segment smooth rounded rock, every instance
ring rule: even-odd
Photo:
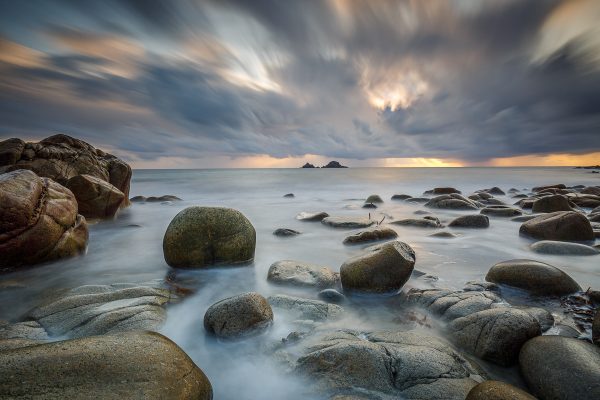
[[[519,362],[521,373],[529,388],[534,395],[540,399],[554,399],[569,400],[600,399],[600,348],[582,340],[557,336],[540,336],[530,340],[522,347],[519,358]]]
[[[303,286],[325,288],[333,286],[337,280],[336,274],[328,267],[298,261],[288,260],[276,261],[271,265],[268,271],[267,280],[272,283],[295,286]]]
[[[368,197],[365,201],[365,203],[383,203],[383,201],[379,195],[374,194],[369,196]]]
[[[248,263],[253,260],[256,242],[256,232],[249,220],[240,212],[231,208],[193,206],[185,209],[176,215],[168,226],[163,241],[163,248],[165,260],[170,266],[178,268],[199,268],[214,265]]]
[[[330,216],[322,219],[321,222],[325,225],[337,228],[353,229],[360,228],[365,228],[375,224],[375,220],[370,219],[366,218],[347,216]]]
[[[536,400],[536,398],[523,390],[505,382],[489,380],[478,384],[468,394],[465,400]]]
[[[549,196],[545,196],[539,199],[534,202],[532,208],[532,212],[537,213],[547,213],[561,211],[569,211],[573,210],[566,196],[560,195],[551,195]]]
[[[130,332],[117,335],[94,336],[24,347],[6,351],[0,353],[0,398],[34,398],[54,400],[87,398],[100,399],[179,399],[212,400],[212,385],[199,367],[173,342],[164,336],[151,332]]]
[[[393,239],[398,236],[396,232],[390,228],[385,228],[379,227],[359,232],[346,237],[343,242],[345,244],[359,244],[372,242],[384,240]]]
[[[314,213],[304,212],[300,212],[296,217],[296,219],[303,221],[322,221],[324,218],[329,217],[329,214],[325,212],[318,212]]]
[[[592,325],[592,339],[595,344],[600,345],[600,308],[597,308],[595,314],[594,319]]]
[[[477,210],[479,207],[477,203],[459,194],[454,193],[452,194],[442,195],[433,198],[425,203],[425,206],[432,208],[446,209],[469,210]]]
[[[532,260],[520,259],[515,259],[501,262],[494,265],[488,272],[486,276],[486,281],[502,284],[522,289],[534,295],[547,296],[555,295],[560,296],[580,291],[581,287],[568,275],[561,270],[548,264]]]
[[[473,215],[466,215],[458,217],[449,223],[451,224],[447,225],[451,227],[472,228],[485,228],[489,227],[489,217],[485,215],[479,214],[475,214]]]
[[[299,235],[301,232],[292,229],[286,228],[277,228],[273,233],[273,235],[281,237],[290,237]]]
[[[380,293],[398,292],[409,278],[413,270],[416,258],[414,250],[404,242],[394,241],[379,245],[375,245],[365,249],[363,253],[349,259],[341,265],[340,272],[341,282],[345,292]]]
[[[438,218],[432,217],[425,217],[423,218],[411,218],[407,219],[397,220],[390,222],[391,225],[404,226],[408,226],[422,228],[438,228],[443,227]]]
[[[334,289],[325,289],[318,293],[318,296],[320,299],[329,303],[333,303],[338,304],[342,303],[346,301],[346,297],[341,293]]]
[[[204,316],[204,327],[210,333],[221,338],[236,338],[256,334],[268,327],[273,322],[273,313],[271,307],[266,299],[256,292],[251,292],[238,295],[224,299],[210,306]]]
[[[482,209],[479,213],[490,216],[503,217],[512,217],[521,215],[522,211],[508,206],[492,205],[493,206],[488,206]]]
[[[103,180],[90,175],[83,174],[70,178],[66,183],[66,187],[73,192],[77,200],[79,213],[83,215],[87,218],[107,218],[115,215],[126,196],[118,188]]]
[[[574,241],[589,241],[594,240],[594,232],[588,219],[583,215],[577,212],[571,211],[560,211],[558,212],[545,214],[532,219],[523,223],[519,229],[520,234],[543,240]]]
[[[600,254],[598,250],[593,247],[577,243],[573,243],[557,241],[544,240],[533,243],[530,247],[534,252],[543,254],[566,255],[588,256]]]

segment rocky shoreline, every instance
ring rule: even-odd
[[[273,296],[250,291],[223,298],[200,312],[204,314],[202,329],[226,352],[230,343],[243,343],[259,336],[269,342],[255,350],[279,361],[282,371],[311,383],[304,388],[306,398],[349,399],[567,399],[600,398],[600,291],[574,279],[558,267],[534,259],[539,254],[597,257],[600,232],[600,187],[553,184],[528,190],[489,188],[466,195],[451,187],[432,188],[421,195],[397,194],[390,201],[422,205],[419,218],[374,217],[359,208],[354,216],[304,211],[295,217],[307,230],[324,229],[348,233],[339,248],[352,247],[354,253],[337,268],[290,259],[275,261],[262,279],[281,291]],[[192,300],[193,294],[175,278],[147,282],[79,286],[47,294],[21,321],[0,322],[0,377],[0,398],[78,398],[83,390],[91,397],[213,399],[213,387],[228,382],[210,382],[202,370],[202,361],[194,363],[181,348],[160,333],[172,305]],[[86,218],[111,218],[128,203],[129,179],[117,187],[112,176],[128,176],[123,162],[87,144],[62,135],[41,141],[38,146],[13,139],[0,143],[0,242],[1,270],[8,271],[36,265],[41,269],[51,260],[84,255],[89,236]],[[209,268],[217,272],[235,265],[251,265],[258,247],[256,229],[245,215],[232,208],[189,206],[175,216],[164,233],[162,245],[166,268],[177,272]],[[519,234],[530,242],[531,259],[509,259],[487,266],[487,273],[459,289],[421,284],[427,279],[436,279],[420,271],[416,251],[396,229],[424,230],[451,243],[459,234],[492,230],[498,219],[520,225]],[[346,315],[384,308],[397,320],[396,328],[362,329],[349,323]],[[293,328],[277,341],[267,340],[278,319],[289,319]],[[519,383],[489,373],[489,364],[499,368],[518,368]],[[180,198],[170,195],[131,198],[136,207],[148,202],[172,203]],[[301,246],[302,233],[281,227],[273,233]],[[368,196],[363,203],[375,209],[385,203],[379,195]],[[441,210],[452,210],[456,215],[451,221],[434,215]],[[100,177],[91,173],[89,164],[106,168]],[[59,160],[61,175],[49,167]],[[543,306],[557,303],[561,313]]]

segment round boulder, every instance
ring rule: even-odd
[[[69,179],[66,184],[66,187],[73,192],[77,200],[79,212],[87,218],[102,218],[113,217],[117,212],[125,197],[125,195],[117,188],[111,184],[103,180],[90,175],[78,175]]]
[[[340,269],[341,282],[345,292],[377,293],[398,292],[408,280],[413,270],[416,258],[414,250],[408,244],[398,241],[394,241],[369,247],[362,253],[344,262]]]
[[[374,194],[369,196],[368,197],[365,201],[365,203],[383,203],[383,201],[379,195]]]
[[[555,295],[560,296],[580,291],[581,287],[568,275],[561,270],[548,264],[532,260],[516,259],[501,262],[494,265],[488,272],[485,279],[489,282],[511,286],[525,290],[534,295],[547,296]]]
[[[389,228],[382,228],[378,227],[376,228],[363,231],[357,233],[346,237],[343,242],[345,244],[359,244],[371,242],[396,238],[398,235],[393,229]]]
[[[519,357],[519,362],[521,373],[529,388],[534,395],[541,399],[558,399],[567,400],[600,399],[600,348],[582,340],[557,336],[548,335],[534,338],[525,343],[521,350]]]
[[[499,381],[488,380],[478,384],[468,394],[465,400],[536,400],[536,398],[524,391],[510,384]]]
[[[308,286],[312,287],[325,288],[333,286],[337,280],[337,276],[332,270],[325,266],[321,266],[303,262],[290,260],[283,260],[273,263],[270,267],[268,273],[267,280],[273,283],[296,286]]]
[[[577,212],[571,211],[560,211],[539,216],[523,223],[520,228],[520,234],[543,240],[576,241],[589,241],[594,240],[594,232],[588,219],[583,215]]]
[[[533,213],[547,213],[561,211],[569,211],[573,210],[566,196],[560,195],[551,195],[549,196],[545,196],[536,200],[533,204],[532,209]]]
[[[258,333],[268,327],[273,322],[273,313],[271,307],[266,299],[258,293],[253,292],[249,292],[224,299],[210,306],[206,312],[204,318],[204,327],[210,333],[221,338],[234,338],[246,336]]]
[[[163,241],[163,248],[165,260],[170,266],[178,268],[198,268],[213,265],[247,263],[253,261],[256,242],[256,233],[252,223],[240,212],[231,208],[193,206],[185,209],[176,215],[168,226]]]
[[[542,240],[544,241],[539,241],[531,245],[532,250],[538,253],[544,254],[567,255],[574,255],[581,256],[596,255],[600,254],[598,250],[593,247],[582,244],[558,241]]]
[[[18,170],[0,175],[0,271],[80,254],[85,251],[88,239],[88,230],[85,218],[77,214],[77,202],[72,192],[50,179],[38,177],[34,172],[26,170]]]
[[[491,216],[502,217],[512,217],[522,215],[522,213],[520,210],[513,208],[509,206],[497,205],[492,205],[484,208],[479,212],[482,214]]]
[[[449,227],[473,228],[485,228],[489,227],[489,217],[485,215],[479,214],[475,214],[473,215],[467,215],[461,216],[457,218],[450,222]]]

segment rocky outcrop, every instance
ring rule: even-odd
[[[13,269],[19,267],[77,255],[85,251],[88,239],[88,231],[85,218],[77,213],[77,203],[72,193],[64,187],[50,179],[38,177],[35,173],[27,170],[18,170],[0,175],[0,271]]]
[[[494,265],[488,272],[486,276],[486,281],[502,284],[522,289],[534,295],[547,296],[555,295],[560,296],[580,291],[581,287],[568,275],[559,269],[548,264],[532,260],[515,259],[501,262]]]
[[[413,270],[416,259],[414,250],[404,242],[394,241],[369,247],[360,254],[345,261],[340,269],[341,282],[345,292],[380,293],[398,292],[408,280]]]
[[[160,203],[165,202],[182,201],[182,199],[176,196],[172,195],[164,195],[160,196],[151,196],[147,197],[143,196],[135,196],[130,199],[130,202],[135,203],[142,203],[147,202],[151,203],[162,202]]]
[[[260,332],[267,328],[273,321],[273,313],[269,304],[265,298],[256,292],[251,292],[238,295],[224,299],[210,306],[204,316],[204,326],[206,331],[218,337],[229,339],[252,335]]]
[[[589,241],[594,240],[594,232],[588,219],[583,215],[577,212],[571,211],[560,211],[539,216],[523,223],[520,228],[520,234],[543,240],[574,241]]]
[[[346,166],[341,165],[338,161],[330,161],[329,163],[321,167],[324,168],[349,168]]]
[[[231,208],[191,206],[185,209],[176,215],[167,228],[163,241],[163,248],[165,260],[170,266],[178,268],[200,268],[215,265],[249,263],[253,260],[256,242],[256,233],[252,223],[240,212]]]
[[[123,202],[125,197],[124,193],[109,183],[103,180],[87,174],[75,176],[67,181],[66,187],[73,192],[77,200],[79,213],[88,218],[105,218],[114,216]]]
[[[166,398],[212,400],[212,386],[200,368],[172,341],[158,333],[144,332],[130,332],[117,335],[94,336],[19,348],[0,353],[0,398],[41,398],[51,400],[83,398],[106,399],[131,399]]]
[[[314,168],[316,167],[312,164],[307,162],[308,163],[306,163],[300,168]]]
[[[90,175],[109,183],[114,186],[124,194],[121,206],[127,206],[132,172],[130,166],[120,159],[102,151],[81,140],[62,134],[58,134],[47,138],[37,143],[26,143],[18,139],[10,139],[0,143],[0,173],[20,169],[29,169],[41,177],[47,177],[65,186],[70,178],[83,174]]]
[[[519,361],[521,373],[529,388],[534,395],[541,399],[561,399],[565,400],[596,399],[600,397],[600,348],[582,340],[551,335],[535,337],[524,344],[520,352]]]
[[[298,261],[288,260],[282,260],[274,263],[270,266],[267,277],[268,281],[276,284],[296,286],[302,286],[322,288],[327,288],[335,285],[338,276],[328,267]]]

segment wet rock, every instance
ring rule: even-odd
[[[462,192],[452,187],[438,187],[431,190],[428,190],[423,193],[426,195],[435,195],[454,194],[459,194]]]
[[[592,208],[600,206],[600,196],[579,194],[573,195],[570,194],[568,197],[571,202],[577,206],[582,207],[588,208]]]
[[[498,187],[491,187],[493,188],[483,190],[486,191],[484,192],[494,195],[504,195],[506,194],[503,190]]]
[[[36,341],[42,341],[49,340],[50,338],[44,327],[35,321],[25,321],[12,324],[7,324],[3,326],[0,321],[0,340],[13,339],[22,339]]]
[[[20,158],[25,148],[25,142],[20,139],[16,138],[13,138],[0,142],[0,166],[3,166],[15,164]]]
[[[85,175],[78,175],[69,179],[66,183],[66,187],[73,192],[77,200],[79,213],[88,218],[107,218],[115,215],[126,196],[119,189],[107,182],[94,176],[83,174]]]
[[[340,269],[341,282],[345,292],[380,293],[398,292],[409,278],[413,270],[416,258],[413,248],[399,240],[369,247],[360,254],[345,261]]]
[[[430,235],[428,236],[432,237],[448,239],[453,238],[459,237],[458,236],[450,232],[444,231],[440,232],[437,232]]]
[[[296,315],[297,318],[315,321],[323,321],[329,319],[337,319],[341,317],[344,311],[342,307],[335,304],[331,304],[323,301],[296,297],[285,295],[274,295],[267,298],[272,307],[286,310]]]
[[[511,221],[520,222],[525,222],[535,218],[539,216],[539,214],[535,214],[537,215],[524,215],[518,216],[511,218]]]
[[[146,201],[148,199],[144,196],[138,195],[139,196],[135,196],[131,198],[130,197],[130,202],[133,203],[142,203]]]
[[[206,331],[218,337],[227,339],[236,338],[252,335],[260,332],[267,328],[273,322],[273,312],[269,303],[264,297],[255,292],[249,292],[224,299],[210,306],[204,316],[204,327]]]
[[[486,215],[478,214],[468,215],[461,216],[457,218],[450,222],[449,227],[473,228],[485,228],[489,227],[489,219]]]
[[[293,198],[296,196],[292,193],[288,193],[283,196],[285,198]]]
[[[166,312],[163,306],[170,301],[171,295],[167,290],[143,286],[112,285],[87,285],[72,289],[51,300],[40,305],[29,312],[28,317],[38,322],[51,336],[81,337],[86,336],[116,333],[132,330],[156,330],[160,328],[166,319]]]
[[[69,179],[82,174],[90,175],[105,181],[114,186],[124,194],[121,206],[126,207],[129,203],[128,198],[132,171],[129,165],[120,159],[97,149],[85,142],[63,134],[59,134],[47,138],[37,143],[24,143],[24,149],[15,162],[15,156],[18,152],[13,152],[10,157],[4,156],[4,162],[0,162],[0,172],[6,172],[19,169],[26,169],[35,172],[38,176],[49,178],[62,185],[66,185]],[[0,143],[0,159],[7,142],[11,148],[20,139],[10,139]]]
[[[296,216],[296,219],[303,221],[322,221],[324,218],[329,217],[329,214],[325,212],[310,213],[306,212],[302,212]]]
[[[478,357],[502,366],[511,366],[517,362],[519,350],[526,341],[541,334],[541,330],[539,322],[529,314],[517,309],[502,307],[481,311],[459,318],[455,319],[448,324],[447,329],[453,341]]]
[[[540,325],[542,332],[545,332],[549,329],[553,327],[554,323],[554,318],[550,312],[540,307],[512,307],[516,309],[523,311],[527,313],[537,320]]]
[[[591,225],[585,216],[577,212],[569,211],[561,211],[542,215],[523,223],[520,228],[520,234],[543,240],[574,241],[583,241],[594,240],[594,233]]]
[[[46,343],[46,341],[38,340],[26,339],[15,338],[11,339],[0,339],[0,353],[6,351],[26,347],[33,346]]]
[[[540,399],[562,399],[566,400],[593,399],[600,398],[600,348],[584,341],[560,336],[540,336],[530,340],[522,347],[519,358],[521,372],[531,392]]]
[[[600,308],[596,309],[596,310],[592,326],[592,339],[595,344],[600,345]]]
[[[280,229],[276,229],[273,233],[273,235],[281,237],[285,237],[296,236],[302,233],[300,232],[292,229],[284,228],[278,228]]]
[[[359,232],[355,234],[346,237],[343,242],[345,244],[359,244],[373,242],[377,241],[395,239],[398,235],[394,230],[390,228],[377,227],[375,228]]]
[[[334,289],[325,289],[320,292],[319,291],[318,297],[325,302],[338,304],[343,303],[346,301],[346,297],[341,293]]]
[[[182,199],[176,196],[172,195],[164,195],[160,196],[152,196],[145,198],[145,201],[150,203],[157,202],[164,202],[171,201],[169,202],[178,201],[182,201]]]
[[[578,256],[595,255],[600,254],[598,250],[593,247],[581,244],[556,241],[545,240],[543,241],[538,241],[530,246],[534,252],[544,254],[567,255],[580,255]]]
[[[378,206],[372,203],[366,203],[364,204],[363,204],[362,208],[372,209],[376,209],[377,207]]]
[[[434,399],[462,400],[473,386],[483,379],[479,367],[463,357],[440,339],[414,332],[397,332],[385,331],[361,333],[354,331],[339,331],[313,338],[304,351],[304,355],[297,360],[295,371],[309,378],[318,392],[365,396],[374,399],[392,398],[415,399]]]
[[[560,296],[580,291],[581,287],[568,275],[559,269],[548,264],[532,260],[516,259],[501,262],[494,265],[488,272],[485,279],[498,284],[502,284],[522,289],[534,295],[547,296],[555,295]]]
[[[379,195],[373,194],[369,196],[368,197],[365,201],[365,203],[383,203],[383,201]]]
[[[523,209],[532,209],[533,205],[537,199],[538,198],[524,198],[513,204],[522,208]]]
[[[503,217],[512,217],[521,215],[523,213],[519,210],[509,206],[493,205],[492,206],[488,206],[482,209],[479,213],[490,216]]]
[[[407,302],[425,308],[430,312],[446,320],[452,320],[456,318],[464,317],[473,313],[489,309],[494,305],[502,302],[502,299],[496,294],[491,291],[460,291],[444,289],[410,289],[407,295]]]
[[[427,203],[432,199],[425,197],[412,197],[406,200],[407,202],[416,203]]]
[[[581,190],[580,193],[587,194],[595,195],[596,196],[600,196],[600,186],[588,186],[590,187],[586,187]]]
[[[425,206],[433,208],[446,209],[469,210],[475,210],[479,208],[478,204],[475,202],[458,194],[449,194],[435,197],[428,201]]]
[[[549,196],[545,196],[536,200],[533,204],[532,209],[533,213],[545,213],[561,211],[572,211],[573,209],[568,200],[566,196],[560,195],[551,195]]]
[[[214,265],[248,263],[253,260],[256,242],[256,232],[249,220],[240,212],[231,208],[193,206],[185,209],[176,215],[168,226],[163,241],[163,248],[165,260],[170,266],[178,268],[199,268]]]
[[[412,198],[412,196],[404,194],[394,194],[391,198],[391,200],[407,200]]]
[[[326,288],[335,285],[337,280],[337,276],[330,268],[323,266],[297,261],[288,260],[274,262],[270,267],[268,273],[267,280],[272,283],[296,286],[304,286]]]
[[[75,399],[79,398],[110,399],[123,398],[132,399],[165,398],[212,400],[212,387],[206,376],[183,351],[172,341],[158,333],[144,332],[130,332],[117,335],[95,336],[24,347],[0,353],[0,398],[11,398]]]
[[[578,338],[582,335],[579,331],[572,327],[567,325],[562,324],[558,324],[553,327],[553,333],[558,336],[566,337],[571,338]]]
[[[436,217],[432,217],[426,216],[427,217],[416,219],[417,218],[412,218],[393,221],[389,223],[393,225],[404,226],[409,226],[423,228],[440,228],[444,226],[440,222]]]
[[[501,292],[499,286],[494,283],[490,282],[480,281],[468,281],[463,288],[463,291],[491,291],[497,293]]]
[[[330,216],[322,219],[321,222],[326,225],[336,228],[356,229],[357,228],[365,228],[375,224],[375,220],[365,218],[349,216]]]
[[[489,380],[478,384],[468,394],[465,400],[536,400],[536,398],[523,390],[504,382]]]
[[[85,218],[77,214],[77,203],[74,196],[69,190],[48,178],[41,178],[31,171],[25,170],[18,170],[0,175],[0,271],[14,269],[19,267],[77,255],[84,252],[88,241],[88,231]]]
[[[533,187],[532,190],[534,192],[540,192],[549,189],[566,189],[566,186],[563,184],[551,184],[553,185],[549,185]]]

